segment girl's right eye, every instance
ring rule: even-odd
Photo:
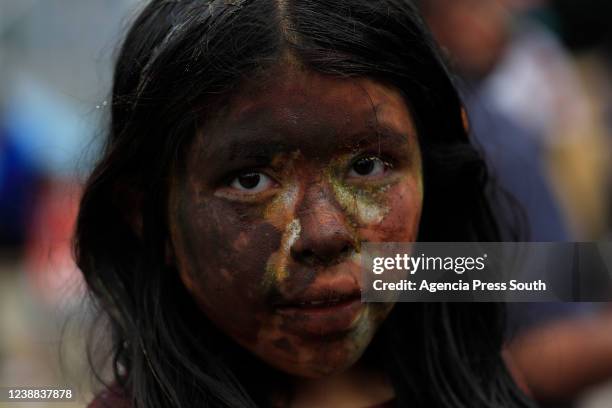
[[[246,172],[239,175],[230,181],[229,187],[243,193],[252,194],[262,192],[270,188],[274,185],[274,181],[268,176],[260,172]]]

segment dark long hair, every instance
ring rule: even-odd
[[[96,305],[112,326],[115,379],[127,390],[135,407],[231,407],[266,406],[270,383],[283,381],[283,375],[265,366],[221,335],[201,314],[177,275],[163,257],[167,235],[167,182],[171,167],[182,160],[184,148],[195,134],[207,112],[218,109],[225,97],[239,91],[241,83],[290,56],[309,70],[342,77],[368,77],[389,83],[401,91],[416,120],[422,153],[425,191],[419,241],[500,241],[503,231],[490,206],[486,165],[468,138],[462,115],[461,102],[443,62],[414,5],[408,0],[155,0],[145,7],[133,24],[122,47],[115,69],[110,126],[106,149],[86,185],[79,212],[75,241],[76,257]],[[394,384],[398,406],[441,407],[517,407],[528,406],[506,370],[501,356],[503,324],[500,304],[397,304],[368,349],[366,357],[377,360]]]

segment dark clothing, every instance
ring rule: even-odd
[[[89,404],[87,408],[130,408],[130,402],[125,392],[118,385],[114,385],[102,392]],[[395,399],[383,403],[365,408],[391,408],[395,407]]]

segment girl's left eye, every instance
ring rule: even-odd
[[[274,184],[272,179],[266,175],[262,173],[258,172],[249,172],[247,173],[243,173],[234,178],[230,183],[230,187],[239,191],[247,193],[256,193],[264,191],[271,187]]]
[[[370,157],[365,157],[357,159],[352,165],[349,173],[349,177],[357,177],[361,178],[366,177],[374,177],[379,176],[385,173],[388,169],[389,165],[380,158],[375,156]]]

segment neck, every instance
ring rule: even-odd
[[[382,373],[363,366],[361,363],[356,365],[341,373],[317,379],[295,378],[294,383],[294,392],[291,402],[288,406],[292,408],[320,407],[359,408],[371,407],[385,403],[394,397],[394,391],[387,377]]]

